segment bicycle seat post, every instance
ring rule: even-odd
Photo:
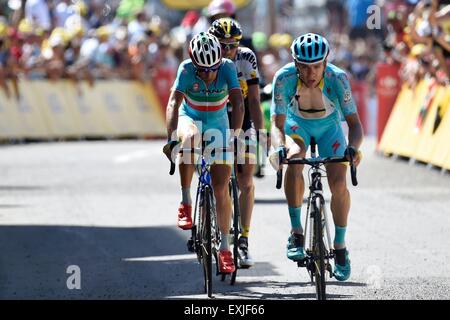
[[[311,158],[315,158],[317,157],[316,152],[316,142],[314,137],[311,137],[310,143],[311,149]]]

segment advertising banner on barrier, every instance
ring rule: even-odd
[[[379,146],[379,150],[389,154],[393,154],[407,157],[428,163],[445,169],[450,170],[450,86],[445,87],[441,86],[433,79],[421,80],[414,89],[409,89],[405,83],[397,99],[382,136]]]
[[[382,135],[378,147],[378,149],[386,153],[393,153],[398,147],[398,142],[401,138],[403,134],[403,130],[406,125],[406,115],[408,111],[411,101],[413,100],[414,92],[405,85],[404,85],[399,95],[393,108]]]
[[[438,104],[436,111],[434,120],[435,122],[433,128],[434,132],[434,137],[435,141],[433,151],[431,155],[430,163],[443,168],[450,170],[450,163],[449,159],[450,149],[450,142],[449,144],[450,136],[450,87],[445,88],[446,93]]]
[[[50,129],[49,125],[43,111],[44,108],[36,98],[36,94],[29,81],[20,81],[19,84],[20,100],[11,99],[12,107],[17,112],[18,118],[18,128],[21,133],[20,138],[30,138],[34,139],[51,138],[57,138]]]
[[[64,90],[66,87],[62,81],[51,82],[35,81],[29,81],[28,85],[34,93],[34,103],[40,106],[40,109],[46,121],[48,127],[52,135],[63,138],[76,138],[80,137],[80,120],[77,114],[73,108],[67,101],[72,98],[72,94]]]
[[[3,91],[1,91],[0,94],[0,140],[7,139],[16,138],[20,138],[22,134],[19,128],[18,115],[12,103],[12,98],[7,98]]]
[[[161,109],[159,101],[151,83],[140,83],[129,81],[97,81],[92,87],[85,83],[75,83],[64,80],[53,82],[37,80],[39,81],[19,81],[21,95],[20,99],[7,98],[0,92],[0,139],[15,139],[19,138],[34,139],[77,138],[92,137],[96,138],[131,137],[161,137],[166,135],[164,114]]]
[[[401,135],[398,136],[399,145],[397,148],[398,155],[399,154],[406,157],[412,157],[416,148],[416,145],[418,141],[419,132],[416,128],[417,119],[420,112],[424,104],[426,104],[429,97],[427,96],[430,83],[427,81],[421,81],[417,86],[414,91],[413,98],[406,106],[403,116],[405,119],[405,124],[401,131]]]
[[[66,80],[63,84],[67,102],[79,119],[79,125],[78,129],[80,137],[93,137],[97,138],[102,137],[109,137],[113,135],[113,132],[106,119],[106,112],[104,112],[102,107],[96,102],[97,100],[95,92],[95,87],[91,87],[87,83],[83,82],[75,84]]]
[[[433,99],[429,99],[428,104],[424,104],[418,115],[416,123],[416,132],[419,133],[418,140],[414,154],[415,159],[429,163],[431,163],[433,159],[433,151],[438,140],[439,134],[437,134],[436,117],[439,107],[444,100],[447,92],[445,88],[439,86],[432,90]]]
[[[379,142],[391,112],[401,88],[401,80],[399,76],[399,64],[394,64],[381,63],[377,65],[376,87],[378,103],[377,130],[377,141]]]
[[[136,118],[135,123],[138,128],[140,133],[152,137],[161,137],[166,135],[165,118],[165,113],[162,112],[159,101],[154,89],[152,85],[135,82],[132,85],[132,91],[134,94],[131,101],[133,102],[133,112]]]

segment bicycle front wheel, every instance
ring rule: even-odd
[[[212,297],[212,252],[211,229],[211,215],[212,197],[211,190],[207,185],[204,191],[203,214],[202,218],[203,222],[202,227],[202,260],[204,275],[204,283],[205,293],[207,293],[208,297]]]
[[[325,248],[323,240],[322,208],[322,204],[316,205],[314,200],[313,204],[314,212],[314,243],[313,247],[314,257],[314,274],[316,289],[316,296],[318,300],[326,300],[326,285],[325,281],[326,277],[325,254]]]

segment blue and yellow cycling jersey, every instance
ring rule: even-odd
[[[286,115],[286,119],[284,128],[285,134],[296,140],[302,140],[308,149],[311,137],[315,137],[321,157],[343,156],[346,148],[347,144],[340,122],[344,117],[353,114],[357,112],[356,105],[352,96],[350,84],[347,76],[345,72],[332,64],[328,64],[324,72],[324,76],[319,85],[322,92],[322,98],[325,114],[319,118],[304,118],[300,112],[300,95],[302,84],[298,76],[296,68],[294,63],[290,63],[278,71],[274,77],[273,86],[273,92],[271,110],[271,116],[278,115]]]
[[[324,76],[319,85],[322,91],[324,104],[328,115],[338,109],[342,120],[344,116],[353,114],[357,112],[356,105],[352,96],[350,84],[347,76],[344,71],[332,64],[328,63],[324,72]],[[298,77],[297,70],[293,62],[286,65],[276,73],[273,82],[273,91],[271,111],[271,116],[282,114],[287,115],[287,117],[302,118],[299,109],[298,101],[295,98],[299,89],[302,84]]]
[[[180,64],[173,89],[184,94],[184,99],[179,112],[179,116],[187,116],[195,120],[206,122],[209,120],[220,119],[227,114],[227,110],[226,106],[230,90],[236,89],[241,90],[237,75],[236,67],[232,61],[228,59],[222,59],[217,75],[216,80],[208,85],[197,75],[196,68],[189,58]]]

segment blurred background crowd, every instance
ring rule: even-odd
[[[264,0],[240,1],[245,4],[239,7],[231,0],[214,0],[202,9],[178,10],[167,7],[167,1],[121,0],[0,0],[0,84],[7,95],[20,95],[17,84],[21,78],[54,80],[65,78],[75,81],[86,80],[92,85],[96,79],[110,79],[115,78],[145,81],[156,81],[159,69],[174,75],[180,62],[187,57],[186,46],[191,36],[200,31],[205,31],[214,19],[225,16],[235,17],[243,25],[244,37],[243,44],[250,47],[257,53],[263,86],[271,81],[275,72],[286,63],[291,61],[289,49],[293,39],[303,32],[318,32],[329,38],[332,50],[329,60],[348,71],[355,80],[367,83],[369,90],[373,91],[377,64],[381,61],[401,65],[401,75],[413,87],[422,77],[434,77],[442,84],[447,84],[449,79],[450,23],[450,0]],[[4,79],[12,80],[14,92],[11,92]]]
[[[384,45],[384,59],[391,63],[397,63],[401,64],[401,75],[404,81],[411,87],[415,87],[419,80],[425,77],[430,77],[435,79],[440,85],[448,85],[450,75],[449,71],[450,63],[450,0],[429,0],[411,1],[395,1],[386,7],[387,25],[387,36]]]

